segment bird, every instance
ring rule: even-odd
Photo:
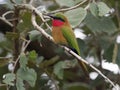
[[[69,48],[77,54],[80,55],[80,48],[79,48],[77,40],[70,24],[66,16],[62,13],[57,13],[54,15],[49,14],[48,16],[51,18],[52,18],[52,36],[54,40],[55,43],[58,44],[67,46]],[[80,65],[85,73],[88,72],[87,68],[84,62],[80,61],[78,61]]]

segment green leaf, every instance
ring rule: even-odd
[[[90,9],[91,13],[95,16],[98,16],[98,8],[96,3],[94,2],[92,3],[90,3]]]
[[[26,67],[26,69],[22,68],[18,69],[17,74],[17,76],[23,80],[27,81],[30,85],[32,87],[36,86],[35,85],[36,79],[37,79],[37,75],[34,69],[29,69],[31,68]]]
[[[44,59],[44,57],[43,56],[39,56],[36,61],[37,64],[39,65]]]
[[[76,4],[80,2],[84,0],[74,0],[75,4]]]
[[[63,75],[64,71],[65,62],[61,61],[59,62],[56,64],[55,64],[54,69],[53,73],[54,71],[54,73],[59,79],[63,79]]]
[[[35,50],[31,51],[29,53],[29,59],[32,60],[36,60],[38,55]]]
[[[76,9],[75,9],[65,12],[65,15],[68,19],[73,28],[77,26],[83,21],[86,16],[87,13],[85,9],[84,11],[84,8],[78,8]]]
[[[25,90],[24,84],[22,79],[18,77],[17,76],[16,84],[17,90]]]
[[[106,61],[112,62],[113,51],[114,49],[114,44],[112,44],[105,50],[104,54],[104,58],[108,60]]]
[[[27,63],[28,65],[28,60],[25,54],[23,52],[20,56],[20,62],[19,60],[20,64],[20,67],[24,67],[22,68],[26,67]]]
[[[23,0],[16,0],[15,2],[18,4],[22,4],[23,2]],[[13,6],[10,0],[4,0],[9,4],[11,4],[11,6]]]
[[[110,34],[115,33],[113,32],[117,31],[117,28],[114,23],[111,19],[112,18],[107,17],[97,18],[92,15],[93,14],[88,14],[85,20],[84,21],[84,22],[89,29],[94,33],[99,33],[104,32]]]
[[[45,61],[42,60],[39,62],[39,67],[42,67],[43,68],[43,67],[48,67],[54,64],[54,63],[56,63],[58,60],[59,59],[59,56],[52,57],[51,59],[48,60],[45,60]],[[43,61],[43,62],[42,62]]]
[[[101,49],[104,49],[105,51],[109,48],[111,44],[113,44],[116,39],[117,38],[113,37],[111,39],[111,35],[104,34],[103,33],[101,38],[101,35],[98,35],[98,40],[97,40],[99,43],[101,47]]]
[[[19,60],[20,64],[20,67],[17,72],[17,77],[28,82],[32,88],[34,86],[37,78],[37,75],[35,71],[33,70],[35,69],[31,69],[27,67],[28,59],[24,53],[23,52],[20,56],[20,62]],[[31,56],[31,58],[36,58],[36,54],[37,55],[33,50],[30,54]],[[22,88],[23,85],[20,86]],[[19,84],[18,87],[19,88]],[[22,83],[21,82],[21,84],[22,84]]]
[[[11,73],[7,73],[6,75],[5,73],[5,80],[4,78],[3,82],[9,85],[14,86],[15,74]]]
[[[11,9],[15,8],[14,7],[10,0],[3,0],[7,2],[5,3],[7,8]]]
[[[65,6],[69,7],[73,6],[82,1],[84,0],[68,0],[70,1],[66,0],[56,0],[57,3],[61,6]]]
[[[84,53],[87,46],[86,45],[84,41],[78,38],[77,40],[80,50],[80,55],[84,58],[85,58]]]
[[[16,0],[17,5],[18,4],[22,4],[23,2],[23,0]]]
[[[69,7],[74,6],[74,0],[68,0],[70,1],[66,0],[56,0],[57,3],[61,6],[65,6]]]
[[[42,35],[39,31],[35,30],[33,30],[29,32],[30,41],[31,39],[32,41],[38,39],[39,40],[40,39]]]
[[[97,4],[99,12],[98,14],[99,16],[103,16],[108,13],[109,13],[110,9],[104,2],[98,2]]]
[[[117,54],[116,55],[116,60],[114,62],[119,65],[117,66],[120,66],[120,45],[118,43],[116,47],[117,47],[117,51],[114,52],[115,44],[111,44],[110,47],[107,48],[104,53],[104,57],[107,61],[112,62],[113,62],[113,54]],[[115,52],[116,52],[117,53],[115,53]]]
[[[17,27],[20,32],[24,31],[25,32],[33,29],[33,26],[31,22],[31,13],[27,12],[23,12],[25,13],[21,13],[21,18],[22,20],[18,23]]]

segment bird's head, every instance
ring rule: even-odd
[[[62,13],[58,13],[53,16],[54,15],[47,15],[52,18],[52,26],[58,27],[63,25],[68,22],[67,21],[66,15],[65,17]]]

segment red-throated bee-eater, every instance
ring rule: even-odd
[[[80,55],[80,51],[77,40],[76,41],[75,35],[69,22],[65,15],[61,13],[56,13],[58,14],[53,15],[55,16],[51,15],[47,15],[52,18],[52,35],[55,42],[55,43],[67,46],[68,47],[72,50],[79,55]],[[87,68],[85,64],[86,63],[84,63],[81,61],[79,61],[79,62],[81,66],[85,73],[86,71],[87,73]]]

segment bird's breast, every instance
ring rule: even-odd
[[[67,42],[65,38],[62,33],[61,27],[52,27],[52,35],[55,42],[55,43],[65,45],[67,45]]]

